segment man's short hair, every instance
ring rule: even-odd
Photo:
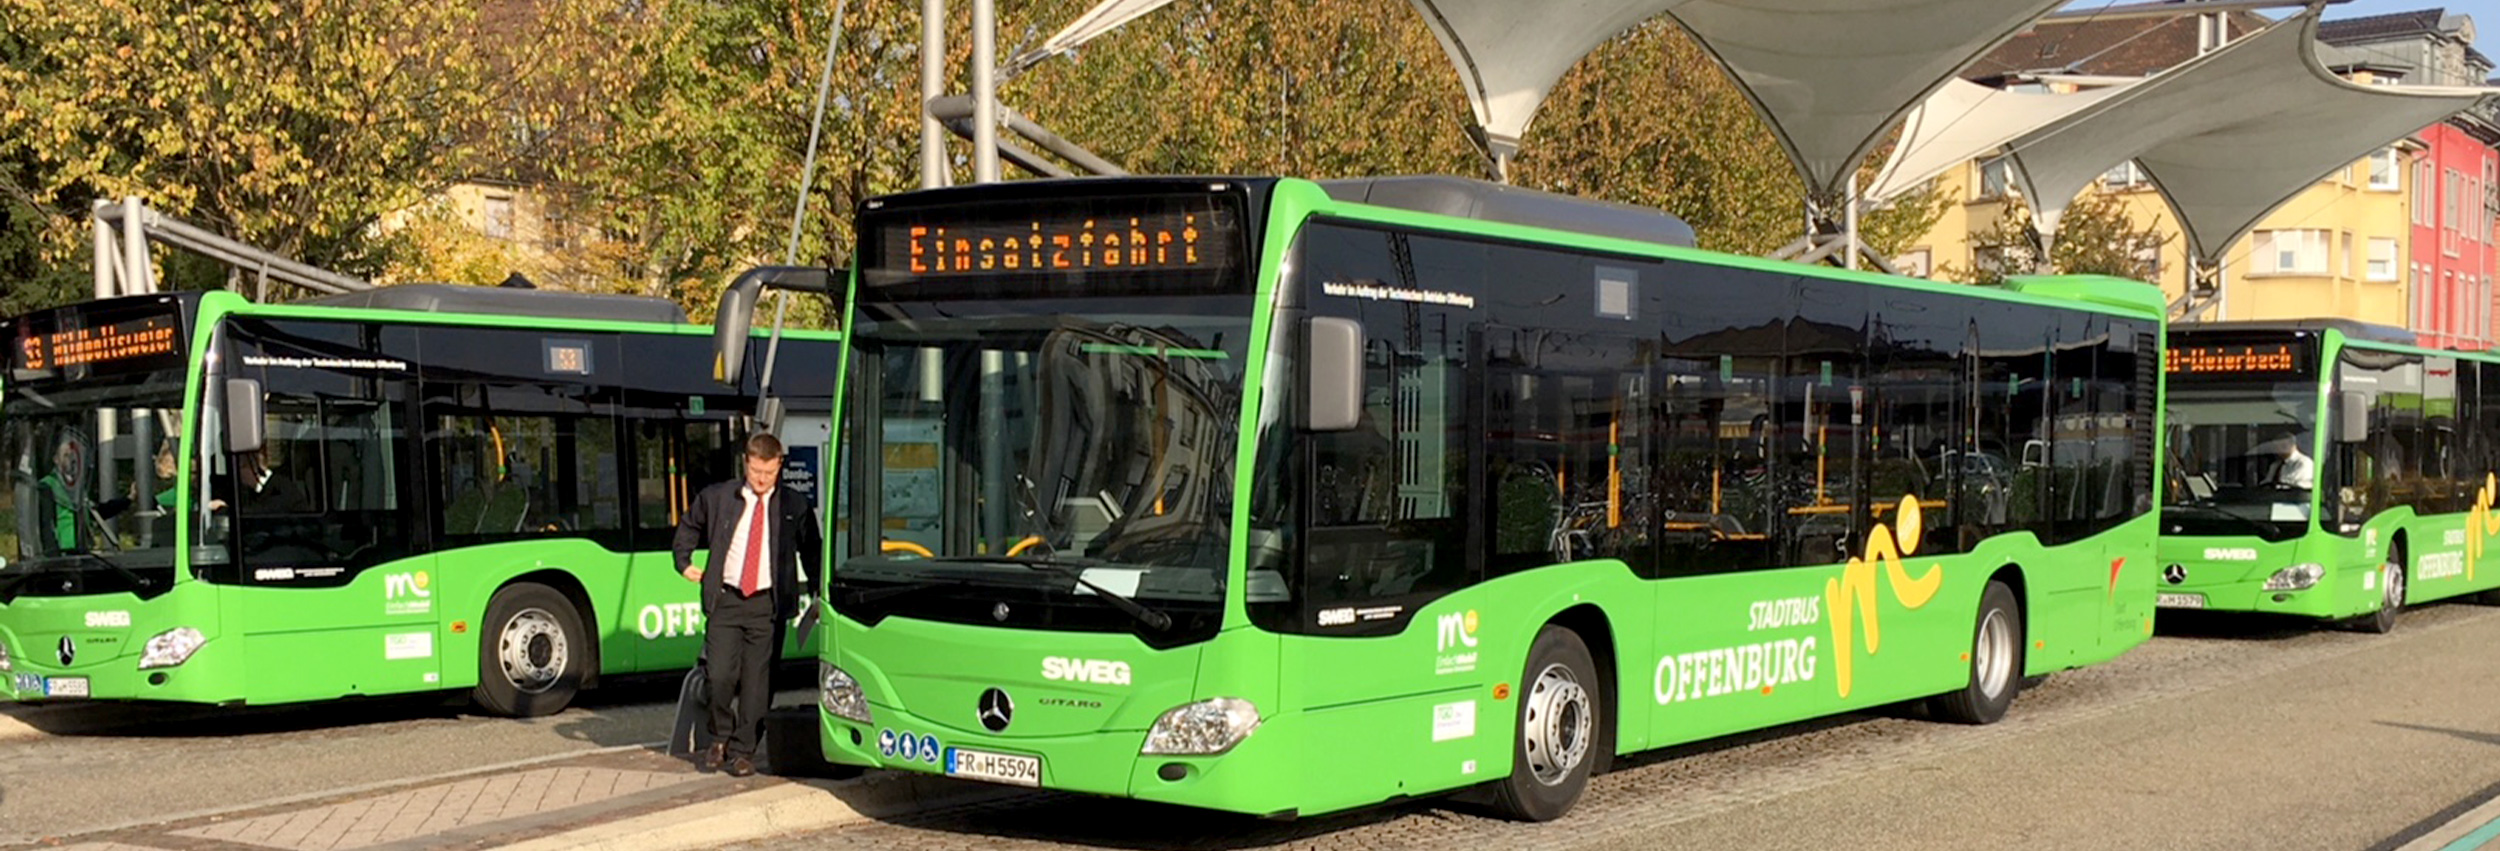
[[[745,441],[745,455],[750,458],[761,460],[778,460],[784,458],[785,450],[783,444],[773,435],[767,432],[756,432]]]

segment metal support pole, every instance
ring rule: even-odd
[[[94,270],[93,277],[94,296],[99,299],[107,298],[113,295],[115,283],[115,270],[118,254],[115,244],[114,232],[100,214],[93,217]],[[90,212],[98,213],[112,206],[108,200],[96,199]]]
[[[1845,251],[1844,268],[1854,270],[1859,268],[1860,245],[1859,218],[1860,213],[1859,193],[1855,177],[1852,175],[1845,202],[1843,229],[1843,238],[1846,244]]]
[[[996,91],[996,41],[995,0],[973,0],[972,26],[974,43],[971,64],[973,97],[975,101],[974,183],[991,183],[1000,181]]]
[[[141,294],[155,291],[148,263],[147,241],[143,236],[144,227],[142,202],[136,195],[124,198],[122,226],[124,232],[121,247],[124,253],[122,292],[126,294]]]
[[[922,0],[923,20],[921,49],[921,188],[942,188],[952,183],[946,147],[946,130],[935,117],[928,113],[928,103],[944,94],[945,57],[945,15],[944,0]]]

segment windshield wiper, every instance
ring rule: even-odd
[[[844,597],[854,605],[866,604],[913,594],[931,589],[964,586],[972,586],[976,584],[966,579],[956,578],[941,578],[877,587],[844,589]],[[852,581],[838,578],[835,582],[847,585]]]
[[[1098,595],[1114,608],[1158,631],[1169,629],[1172,623],[1170,616],[1084,578],[1080,572],[1059,563],[992,556],[946,556],[937,560],[966,563],[1012,565],[1062,576]]]

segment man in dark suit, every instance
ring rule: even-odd
[[[702,767],[741,777],[751,775],[762,722],[771,701],[769,675],[781,642],[781,626],[795,617],[821,577],[821,536],[813,511],[803,496],[779,484],[785,449],[775,436],[758,432],[745,442],[743,479],[711,485],[696,495],[674,535],[675,562],[688,580],[700,583],[706,622],[704,648],[710,722],[715,744],[702,756]],[[705,566],[692,565],[692,552],[709,549]]]

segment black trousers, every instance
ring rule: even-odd
[[[707,620],[704,649],[710,720],[714,741],[725,744],[727,755],[753,757],[758,748],[762,722],[771,705],[770,677],[772,664],[779,650],[780,625],[775,617],[774,594],[768,591],[744,598],[732,589],[722,589]]]

